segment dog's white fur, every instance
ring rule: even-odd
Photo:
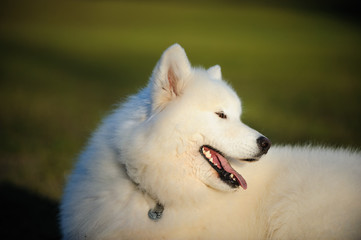
[[[257,162],[245,162],[238,159],[258,158],[260,152],[256,140],[262,135],[240,122],[241,104],[235,92],[222,79],[220,67],[216,66],[209,69],[192,68],[183,49],[177,43],[165,51],[154,70],[148,86],[132,97],[105,120],[92,137],[87,148],[82,154],[68,182],[61,205],[61,227],[64,239],[344,239],[361,239],[361,153],[316,147],[274,147]],[[206,143],[223,152],[231,164],[248,182],[248,190],[235,190],[221,180],[215,171],[199,152],[200,147]],[[161,219],[154,221],[148,217],[148,212],[159,202],[165,207]],[[218,117],[215,113],[221,111],[227,115],[226,119]]]

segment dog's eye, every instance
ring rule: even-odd
[[[216,112],[216,113],[219,117],[223,119],[227,119],[227,115],[222,111],[220,112]]]

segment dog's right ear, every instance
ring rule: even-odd
[[[189,61],[183,48],[178,44],[174,44],[167,49],[163,54],[160,59],[153,71],[151,79],[152,97],[152,111],[156,110],[163,109],[168,102],[181,95],[183,91],[188,79],[191,72],[191,66]]]
[[[213,78],[217,80],[222,80],[221,67],[218,65],[214,65],[216,66],[211,67],[207,70],[208,74]]]

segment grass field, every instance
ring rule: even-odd
[[[0,79],[0,180],[3,204],[7,204],[11,210],[5,212],[0,219],[2,226],[9,226],[4,236],[24,236],[42,239],[58,239],[55,220],[56,205],[59,200],[65,180],[77,155],[98,123],[118,102],[145,85],[157,60],[164,49],[177,41],[184,47],[193,65],[209,67],[216,64],[221,65],[224,78],[230,82],[242,98],[244,107],[243,121],[265,134],[275,143],[311,143],[339,146],[359,147],[361,143],[361,63],[361,29],[359,24],[328,14],[305,9],[266,7],[262,5],[209,3],[205,6],[199,3],[154,2],[82,1],[67,2],[53,1],[20,2],[8,1],[0,9]],[[14,223],[18,224],[20,218],[24,223],[14,228]]]

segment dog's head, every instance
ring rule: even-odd
[[[241,188],[246,189],[247,184],[240,171],[232,167],[231,163],[242,161],[255,161],[268,151],[270,144],[269,140],[259,133],[244,124],[240,120],[242,110],[240,100],[234,90],[222,79],[221,68],[217,65],[206,70],[198,68],[192,68],[184,50],[176,43],[165,51],[154,70],[145,95],[149,97],[149,112],[147,118],[139,126],[135,132],[139,133],[137,142],[142,144],[133,155],[144,160],[127,163],[128,172],[139,182],[150,185],[149,176],[153,174],[152,179],[164,177],[163,181],[173,181],[179,184],[190,183],[182,179],[188,178],[197,179],[206,185],[218,190],[227,191]],[[145,165],[139,166],[140,162]]]

